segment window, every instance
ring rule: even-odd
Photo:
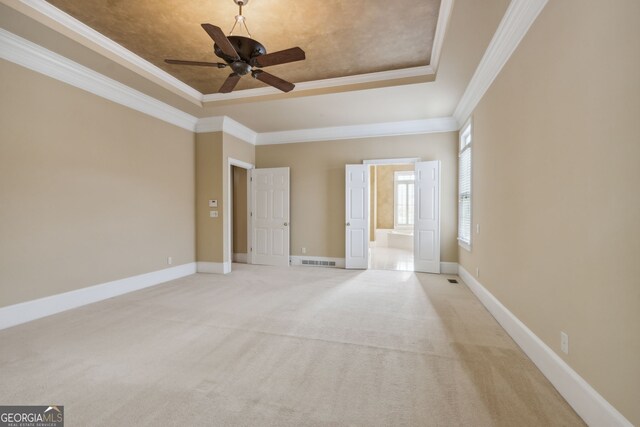
[[[394,224],[395,228],[406,228],[413,227],[414,221],[414,195],[415,177],[413,171],[398,171],[394,173],[395,195],[395,207]]]
[[[459,244],[469,250],[471,246],[471,231],[472,227],[471,218],[472,200],[471,177],[472,147],[472,126],[470,121],[463,128],[460,134],[459,156],[458,207],[458,238]]]

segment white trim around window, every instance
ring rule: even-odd
[[[458,242],[460,246],[469,251],[471,250],[472,240],[472,147],[473,143],[472,124],[471,118],[462,128],[460,132],[459,141],[458,169],[459,173],[458,182]]]
[[[394,171],[394,229],[413,229],[414,223],[415,183],[415,172],[411,170],[405,171]],[[400,213],[401,203],[403,207],[404,214]]]

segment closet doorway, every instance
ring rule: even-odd
[[[231,223],[230,229],[231,231],[230,242],[231,246],[232,262],[239,263],[248,263],[248,239],[249,208],[248,204],[249,196],[249,170],[239,166],[231,165],[231,171],[230,175],[231,183],[231,213],[230,217]]]

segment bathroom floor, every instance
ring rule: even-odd
[[[414,260],[413,251],[403,249],[383,247],[370,247],[369,252],[369,269],[380,270],[407,271],[414,271]]]

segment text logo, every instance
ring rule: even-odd
[[[0,427],[64,427],[64,406],[58,405],[49,405],[47,406],[0,406]]]

